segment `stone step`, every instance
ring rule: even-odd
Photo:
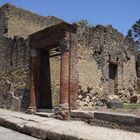
[[[42,112],[37,112],[34,114],[42,117],[52,117],[56,114],[54,113],[52,113]]]
[[[72,111],[71,112],[71,117],[73,118],[87,122],[90,124],[101,126],[113,128],[123,129],[129,131],[136,132],[140,132],[140,117],[136,115],[124,113],[114,112],[95,111],[84,111],[78,110],[74,110]]]

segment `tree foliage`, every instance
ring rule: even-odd
[[[128,32],[127,36],[133,38],[136,42],[140,43],[140,19],[138,20],[132,25],[131,29],[128,30]]]
[[[134,40],[137,44],[138,49],[140,52],[140,19],[139,19],[132,25],[131,29],[129,29],[127,33],[127,37],[133,38]]]

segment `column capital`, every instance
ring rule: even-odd
[[[39,50],[35,48],[31,48],[31,57],[37,57],[39,52]]]
[[[61,50],[64,50],[69,51],[70,49],[70,41],[72,41],[68,38],[65,38],[63,39],[59,42]]]

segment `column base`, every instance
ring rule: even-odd
[[[69,104],[67,103],[63,103],[65,104],[61,104],[59,105],[62,110],[69,110]]]
[[[69,120],[70,118],[69,105],[68,103],[63,103],[65,104],[60,104],[59,107],[60,107],[58,112],[55,113],[56,117],[55,118],[62,120]]]
[[[36,112],[37,112],[37,108],[35,107],[29,107],[26,113],[33,114]]]

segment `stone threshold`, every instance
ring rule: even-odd
[[[140,116],[124,113],[113,112],[97,111],[84,111],[78,110],[75,110],[71,111],[71,117],[76,120],[81,120],[87,122],[89,124],[99,126],[112,128],[117,129],[115,128],[119,129],[123,129],[129,131],[136,132],[140,132]]]
[[[36,111],[35,114],[36,115],[43,117],[53,117],[55,114],[55,109],[38,109],[37,113]]]

